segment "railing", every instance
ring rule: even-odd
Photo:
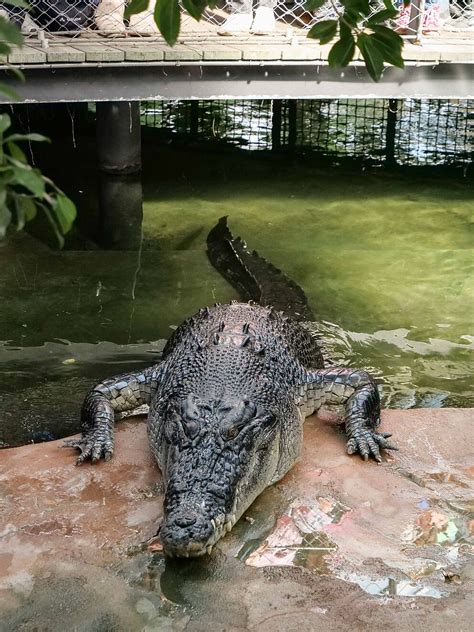
[[[154,0],[150,0],[148,10],[140,14],[134,15],[128,20],[124,18],[126,0],[30,0],[31,9],[28,14],[22,9],[0,2],[0,11],[21,27],[23,32],[30,37],[51,37],[66,35],[83,39],[96,39],[100,37],[160,37],[153,16]],[[288,39],[305,33],[316,22],[334,17],[339,9],[338,0],[331,0],[315,12],[308,12],[305,8],[305,0],[260,0],[260,5],[252,5],[252,0],[222,0],[214,10],[207,9],[199,23],[184,12],[181,31],[183,41],[187,38],[198,39],[223,34],[248,35],[254,33],[283,36]],[[472,31],[474,26],[474,8],[472,0],[413,0],[405,6],[402,0],[396,0],[399,7],[399,16],[389,24],[409,39],[419,41],[425,37],[437,37]],[[241,20],[236,31],[229,28],[229,18],[237,12],[248,17]],[[255,6],[266,7],[266,15],[259,27],[255,27]],[[374,13],[384,7],[382,0],[374,0]],[[222,37],[222,41],[230,41],[230,37]]]

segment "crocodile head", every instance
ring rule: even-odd
[[[253,501],[273,480],[279,457],[279,437],[278,424],[275,415],[247,399],[206,400],[190,395],[185,401],[169,403],[162,415],[162,465],[166,488],[164,504],[164,521],[160,531],[160,536],[165,553],[170,556],[195,557],[210,553],[214,544],[229,530]]]

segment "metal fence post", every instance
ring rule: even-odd
[[[292,99],[287,101],[288,107],[288,147],[293,151],[296,145],[297,129],[297,104],[296,100]]]
[[[388,105],[387,120],[385,142],[386,145],[385,150],[385,157],[387,166],[396,166],[395,149],[396,127],[398,107],[399,107],[399,100],[395,99],[389,99]]]
[[[423,24],[423,15],[425,10],[425,6],[426,0],[411,0],[410,9],[409,27],[414,33],[409,35],[410,39],[413,38],[416,43],[420,43],[422,38]]]
[[[282,116],[282,100],[278,99],[274,99],[272,102],[272,128],[271,132],[272,150],[279,150],[281,147]]]

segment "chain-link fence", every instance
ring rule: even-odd
[[[151,102],[142,104],[142,124],[156,129],[169,138],[185,138],[250,150],[279,150],[334,157],[354,158],[374,164],[392,164],[422,166],[437,165],[467,165],[471,163],[474,137],[474,100],[441,100],[427,99],[385,100],[369,99],[339,100],[183,101]]]
[[[148,9],[127,19],[125,15],[127,0],[29,0],[30,7],[29,11],[0,2],[0,11],[21,27],[24,32],[33,36],[42,30],[52,34],[79,36],[83,38],[98,36],[159,36],[153,17],[156,0],[149,0]],[[229,35],[248,34],[304,35],[306,30],[319,21],[336,17],[342,6],[338,0],[328,0],[324,6],[315,12],[306,11],[305,0],[221,0],[214,9],[206,9],[199,23],[183,12],[182,37],[206,38],[217,34]],[[394,0],[399,9],[399,16],[389,24],[402,34],[414,38],[419,38],[424,34],[441,34],[454,31],[469,31],[474,25],[473,0]],[[382,0],[372,0],[374,13],[385,7]]]

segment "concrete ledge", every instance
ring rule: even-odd
[[[148,449],[144,420],[130,421],[118,425],[115,457],[111,462],[74,468],[72,450],[60,448],[60,441],[0,451],[0,631],[40,629],[49,632],[72,630],[166,631],[171,630],[338,630],[467,630],[474,613],[468,595],[474,572],[467,565],[470,546],[473,475],[473,409],[427,409],[423,410],[384,411],[382,428],[392,433],[400,449],[379,466],[344,454],[344,439],[339,428],[316,419],[307,419],[302,459],[282,481],[265,492],[209,558],[192,561],[165,561],[157,544],[148,548],[147,541],[156,533],[162,514],[161,478]]]

